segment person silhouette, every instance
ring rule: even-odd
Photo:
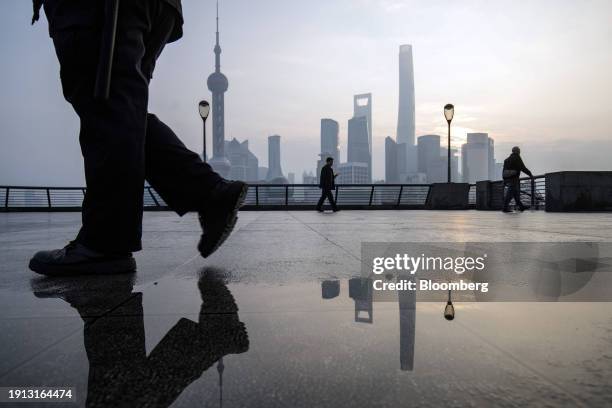
[[[504,184],[507,188],[504,199],[502,212],[511,212],[509,208],[510,201],[514,198],[515,204],[519,209],[519,211],[523,212],[525,208],[520,199],[520,173],[523,172],[532,178],[533,176],[530,170],[526,168],[520,156],[520,148],[516,146],[512,148],[512,154],[505,159],[503,167],[503,175]]]
[[[323,212],[322,206],[326,198],[328,200],[334,212],[340,211],[339,210],[336,205],[332,192],[335,188],[335,179],[338,175],[334,173],[332,168],[334,160],[332,157],[326,157],[326,164],[322,168],[320,174],[320,180],[319,187],[322,191],[321,196],[319,200],[316,208],[318,212]]]
[[[198,247],[202,257],[209,257],[231,233],[236,223],[238,209],[243,204],[248,186],[243,182],[225,180],[195,153],[187,149],[171,129],[155,115],[148,112],[149,86],[157,60],[166,45],[182,37],[183,16],[180,0],[79,1],[67,0],[34,0],[32,24],[39,19],[39,10],[43,6],[49,25],[49,30],[59,62],[63,94],[80,119],[79,139],[84,160],[86,190],[82,208],[82,225],[75,239],[62,249],[36,252],[28,266],[35,272],[46,275],[116,273],[134,271],[137,265],[131,253],[141,250],[143,196],[145,180],[156,190],[170,208],[181,216],[190,211],[198,211],[203,232]],[[110,81],[99,81],[100,72],[109,71]],[[99,82],[105,82],[104,92],[98,93]],[[116,13],[108,12],[108,5],[117,9]]]
[[[145,345],[145,332],[143,316],[142,293],[133,293],[133,274],[120,274],[95,281],[76,278],[41,278],[33,280],[31,284],[35,296],[47,298],[53,297],[62,298],[79,313],[84,322],[84,343],[89,365],[87,393],[85,405],[89,407],[108,406],[123,407],[170,406],[189,385],[217,362],[220,376],[223,369],[222,357],[229,354],[239,354],[248,351],[249,340],[245,325],[239,319],[237,305],[219,270],[207,269],[202,272],[198,285],[202,299],[198,322],[184,318],[179,319],[147,356]]]

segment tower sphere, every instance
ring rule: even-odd
[[[219,72],[214,72],[208,77],[207,84],[209,90],[213,92],[223,92],[227,91],[228,87],[228,79],[223,73]]]

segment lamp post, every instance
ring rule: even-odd
[[[451,124],[454,114],[454,105],[450,104],[446,104],[444,107],[444,115],[447,121],[448,125],[448,142],[447,153],[448,157],[447,178],[447,182],[451,184],[451,138],[450,134]]]
[[[199,114],[202,119],[203,123],[203,152],[202,157],[204,162],[208,161],[207,160],[206,147],[206,120],[209,114],[210,110],[210,106],[208,102],[204,100],[201,100],[198,105]]]

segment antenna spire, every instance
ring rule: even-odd
[[[216,2],[216,44],[214,49],[215,55],[215,70],[216,72],[220,72],[220,60],[221,48],[219,42],[219,4],[218,0]]]

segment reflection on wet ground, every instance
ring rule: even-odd
[[[0,386],[75,386],[79,406],[287,406],[291,407],[394,406],[606,406],[612,404],[612,308],[609,303],[480,303],[459,301],[453,296],[442,302],[417,302],[412,292],[399,292],[394,302],[373,302],[371,287],[359,276],[359,250],[350,239],[362,239],[359,231],[340,232],[362,212],[336,217],[336,230],[310,220],[311,214],[242,214],[239,229],[219,254],[207,262],[196,256],[195,249],[176,244],[197,239],[197,226],[158,215],[149,221],[177,239],[163,239],[154,230],[139,257],[138,274],[72,279],[45,279],[16,268],[18,261],[52,234],[63,233],[65,226],[42,221],[32,223],[45,238],[30,242],[31,230],[0,232],[5,248],[0,253],[13,283],[0,286],[1,333]],[[476,233],[480,220],[467,218],[454,219],[457,238]],[[377,213],[371,226],[375,234],[382,233],[383,214]],[[265,250],[257,240],[263,234],[278,252]],[[534,217],[530,225],[546,231],[546,220]],[[287,229],[278,236],[272,232],[279,222],[285,222]],[[387,223],[394,240],[407,240]],[[448,318],[448,301],[452,301],[454,319]],[[559,229],[559,219],[549,229]],[[517,226],[517,235],[526,231]]]

